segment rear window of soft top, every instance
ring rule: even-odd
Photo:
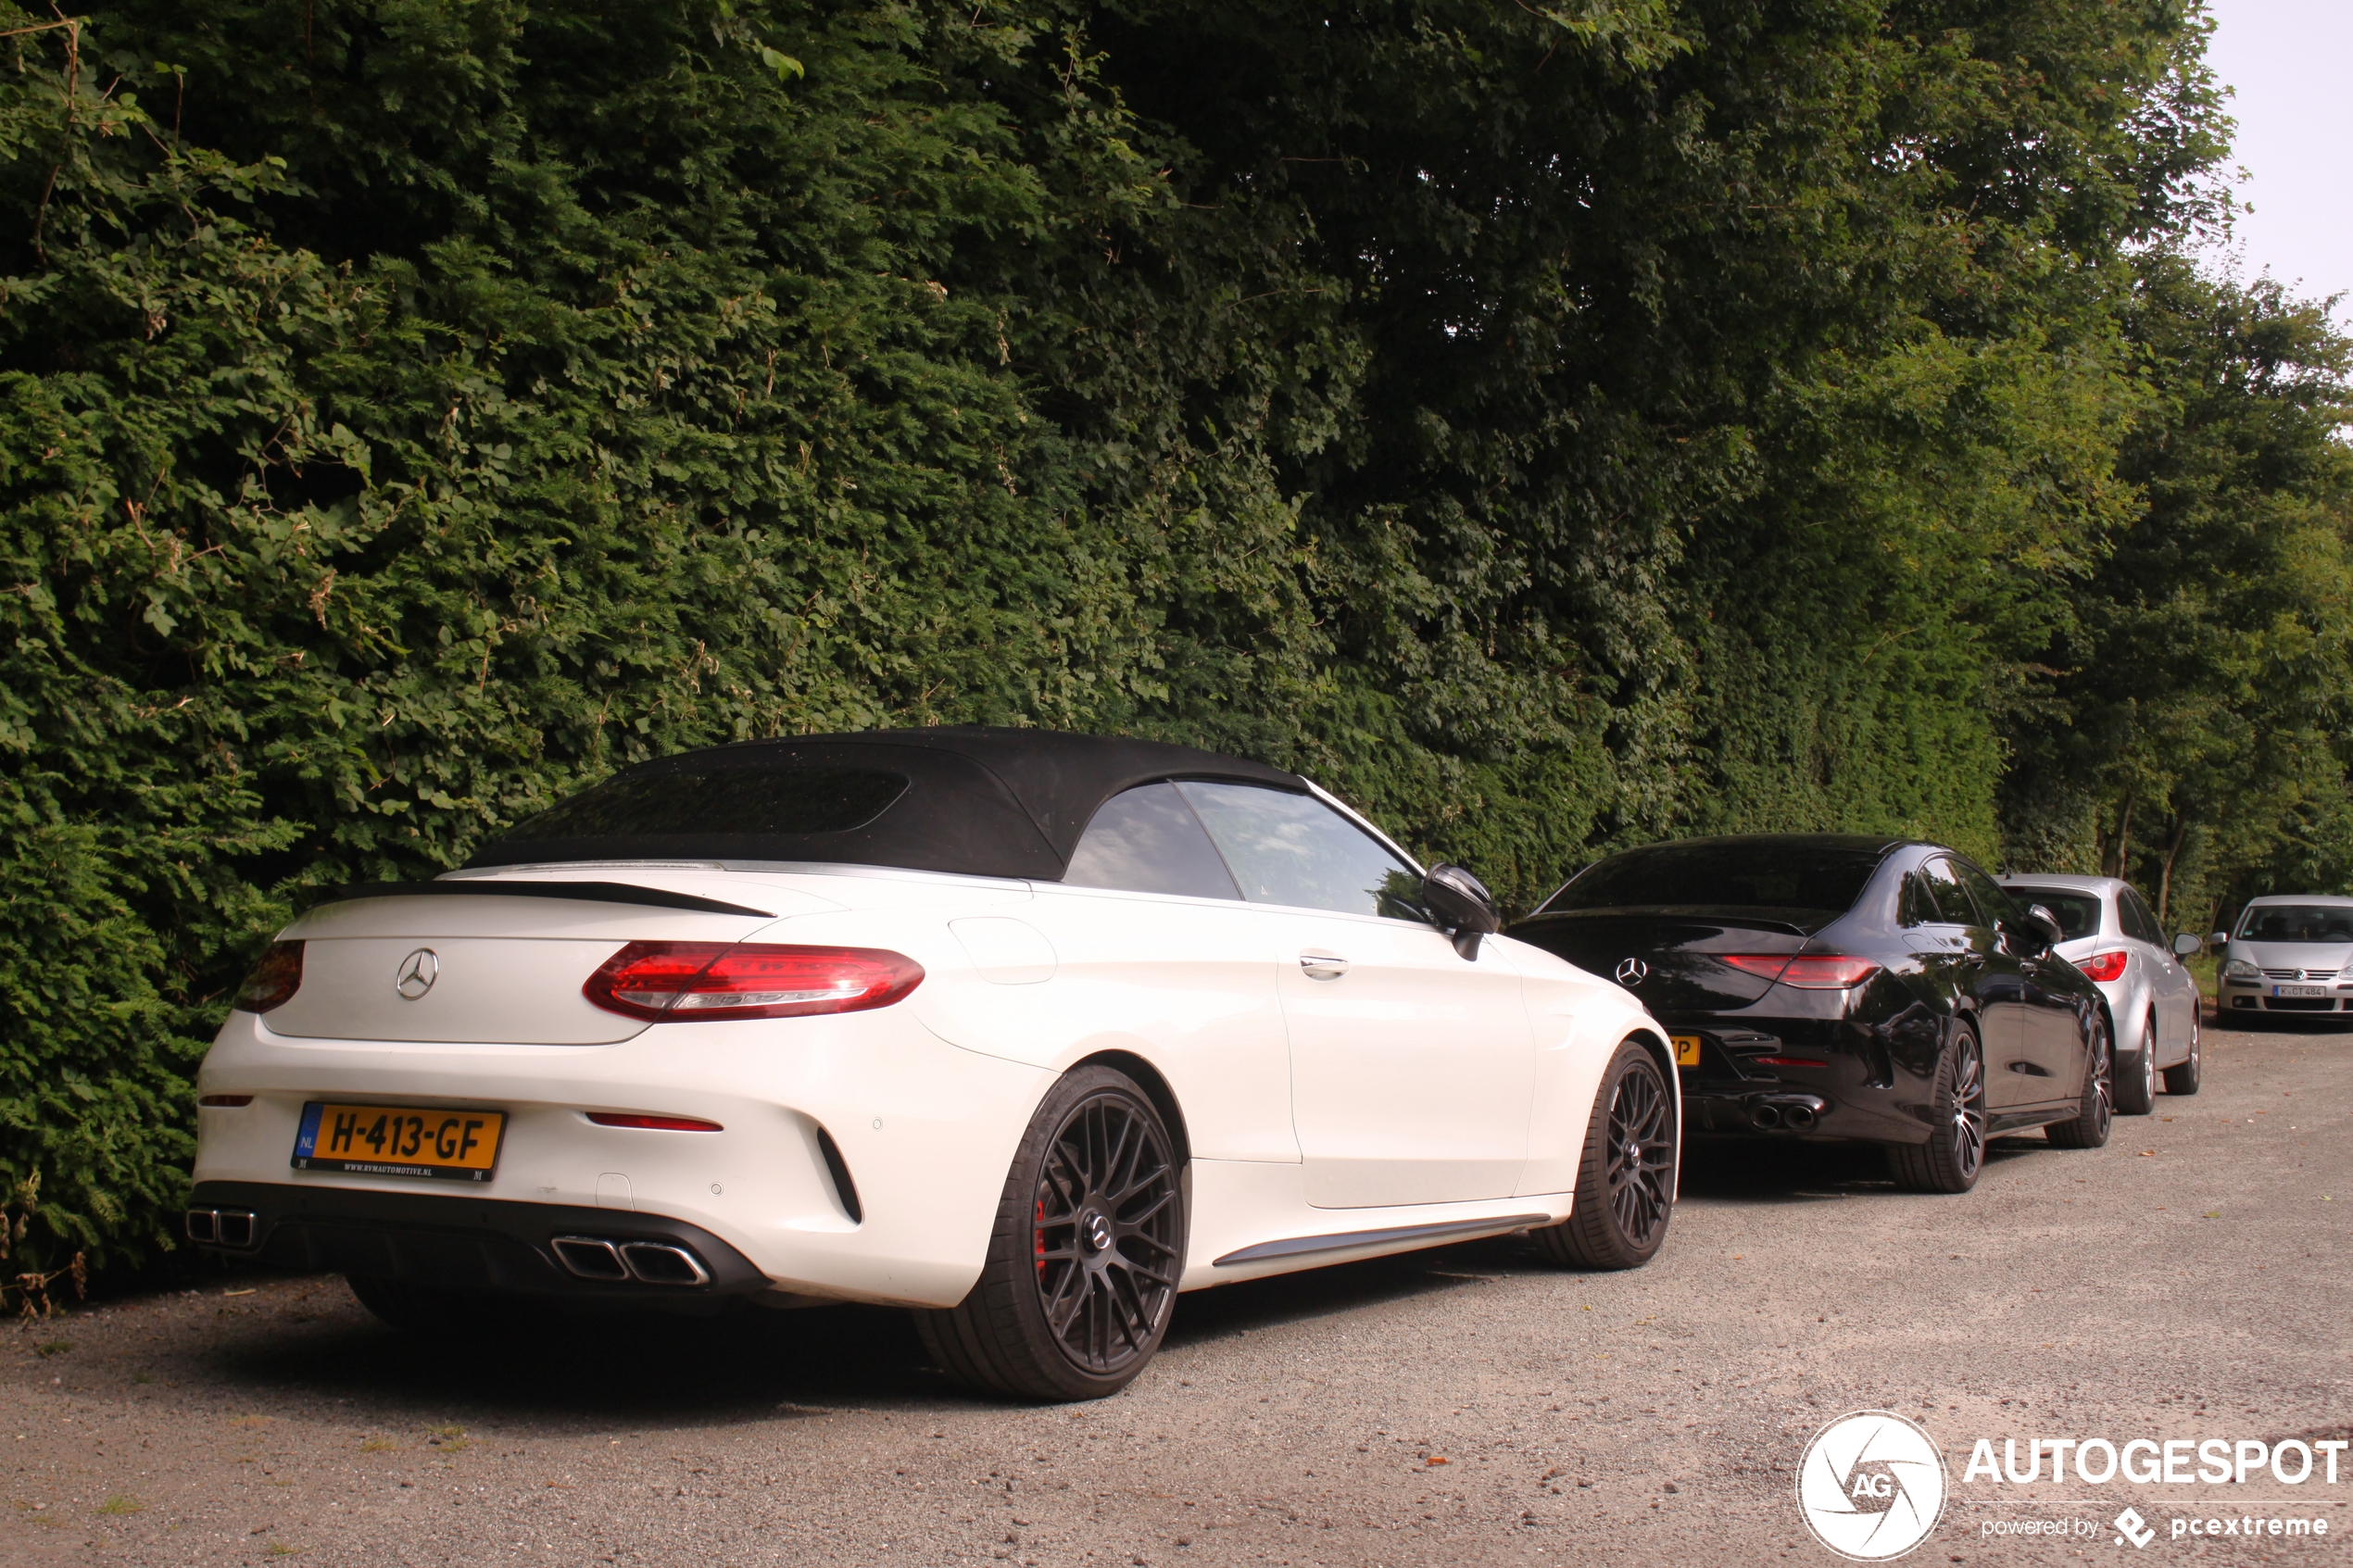
[[[893,771],[831,767],[730,768],[635,771],[618,775],[517,824],[499,840],[502,845],[544,841],[571,841],[687,834],[809,834],[851,832],[875,820],[907,790],[908,779]]]

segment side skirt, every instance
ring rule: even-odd
[[[1370,1247],[1403,1247],[1413,1244],[1493,1235],[1554,1223],[1551,1215],[1541,1212],[1477,1220],[1410,1225],[1279,1239],[1240,1248],[1214,1259],[1213,1267],[1226,1267]]]

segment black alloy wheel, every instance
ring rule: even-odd
[[[1986,1140],[1986,1092],[1982,1054],[1973,1029],[1964,1022],[1956,1027],[1954,1041],[1939,1063],[1934,1100],[1937,1118],[1929,1139],[1919,1145],[1890,1145],[1888,1150],[1891,1172],[1900,1186],[1911,1191],[1957,1194],[1971,1190],[1982,1171]]]
[[[982,1277],[958,1308],[915,1313],[921,1337],[944,1371],[975,1388],[1025,1399],[1067,1400],[1103,1398],[1129,1383],[1156,1352],[1171,1315],[1187,1236],[1181,1175],[1168,1130],[1153,1103],[1132,1080],[1107,1067],[1088,1065],[1064,1077],[1038,1107],[1009,1173]]]
[[[2115,1104],[2119,1113],[2143,1116],[2153,1111],[2158,1071],[2155,1064],[2158,1045],[2158,1019],[2153,1010],[2145,1022],[2140,1050],[2124,1057],[2119,1064],[2115,1084]]]
[[[2107,1144],[2114,1115],[2114,1052],[2106,1020],[2095,1018],[2088,1037],[2085,1078],[2075,1118],[2047,1126],[2046,1136],[2055,1146],[2076,1148],[2097,1148]]]
[[[2189,1055],[2183,1063],[2164,1070],[2165,1089],[2168,1095],[2185,1097],[2198,1094],[2202,1073],[2201,1019],[2194,1012],[2192,1043]]]
[[[1675,1180],[1677,1127],[1672,1092],[1655,1058],[1639,1040],[1622,1041],[1604,1072],[1591,1117],[1571,1212],[1566,1221],[1533,1232],[1540,1252],[1557,1264],[1596,1270],[1627,1269],[1647,1262],[1662,1245],[1671,1215]]]

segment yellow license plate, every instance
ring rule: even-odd
[[[1698,1035],[1680,1035],[1671,1036],[1675,1051],[1675,1058],[1678,1067],[1695,1067],[1701,1064],[1701,1041]]]
[[[311,1101],[305,1106],[291,1162],[296,1169],[486,1183],[495,1170],[506,1114],[497,1110],[434,1109]]]

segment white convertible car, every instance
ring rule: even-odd
[[[199,1074],[200,1143],[188,1233],[198,1242],[276,1265],[343,1272],[366,1305],[400,1327],[454,1329],[577,1305],[894,1303],[911,1307],[939,1365],[973,1386],[1028,1399],[1099,1398],[1129,1381],[1157,1349],[1178,1291],[1484,1236],[1528,1231],[1551,1260],[1591,1268],[1638,1266],[1661,1245],[1675,1195],[1681,1129],[1669,1047],[1627,994],[1537,948],[1501,937],[1487,892],[1459,867],[1422,868],[1370,823],[1298,775],[1161,743],[1012,729],[928,729],[737,744],[637,765],[521,824],[436,882],[345,888],[286,928],[248,979]]]

